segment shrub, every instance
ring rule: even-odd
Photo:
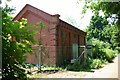
[[[103,60],[97,59],[93,59],[91,65],[90,63],[90,68],[95,68],[93,69],[100,68],[101,68],[103,64],[102,61]]]
[[[100,60],[99,59],[95,59],[93,60],[92,61],[92,62],[90,66],[92,68],[97,68],[101,67],[101,63],[102,64]]]
[[[79,61],[77,60],[76,59],[75,63],[67,66],[67,70],[76,71],[80,71],[81,65]]]
[[[33,31],[37,28],[39,28],[39,26],[34,26],[36,25],[31,26],[27,24],[27,19],[22,18],[20,22],[18,21],[13,21],[11,15],[12,12],[10,12],[14,9],[9,8],[11,7],[5,6],[6,7],[2,8],[2,26],[5,26],[3,27],[2,28],[2,33],[1,31],[2,35],[1,37],[2,39],[2,56],[5,56],[3,57],[2,58],[2,78],[5,80],[11,79],[14,80],[26,80],[27,78],[27,74],[25,72],[24,67],[25,69],[25,65],[26,57],[27,59],[26,53],[32,54],[33,53],[33,49],[31,44],[33,44],[33,45],[38,43],[39,42],[35,40],[34,37],[39,31]],[[43,26],[39,25],[41,26],[40,28]]]
[[[103,59],[105,56],[103,49],[108,48],[110,48],[111,45],[109,43],[101,41],[96,39],[92,39],[92,43],[93,47],[92,51],[93,55],[93,58],[96,59],[96,58]]]
[[[115,50],[117,51],[117,55],[120,51],[120,47],[116,47]]]
[[[95,39],[91,39],[93,47],[92,50],[92,56],[91,58],[88,54],[87,63],[87,65],[91,68],[95,68],[93,69],[97,68],[101,68],[103,65],[109,63],[107,62],[112,62],[113,59],[116,55],[118,50],[114,50],[110,49],[111,47],[111,45],[109,43],[105,42]]]
[[[114,51],[110,49],[105,48],[103,51],[104,51],[105,59],[110,62],[112,62],[112,60],[115,56],[115,51]]]
[[[86,64],[87,68],[92,69],[96,69],[97,67],[97,69],[102,67],[109,62],[107,60],[97,59],[92,59],[88,57],[87,60],[87,66]]]
[[[111,45],[109,43],[101,41],[96,39],[92,39],[92,44],[93,46],[92,51],[93,55],[93,59],[101,59],[106,60],[110,62],[112,61],[112,60],[115,56],[115,51],[114,51],[111,49],[110,48]]]

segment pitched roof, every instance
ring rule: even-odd
[[[29,12],[37,14],[39,17],[42,13],[42,15],[45,15],[40,17],[47,19],[46,17],[51,18],[52,17],[56,17],[54,16],[59,17],[61,16],[58,14],[52,15],[41,10],[28,4],[26,4],[22,10],[15,16],[13,20],[18,20],[22,18],[24,14],[25,15],[28,15],[25,13]]]
[[[52,15],[41,10],[28,4],[26,4],[22,10],[12,19],[15,20],[19,20],[24,16],[22,15],[27,15],[27,12],[29,12],[37,14],[39,17],[41,14],[45,16],[41,16],[41,18],[45,19],[43,20],[47,19],[45,20],[51,22],[50,18],[55,17],[56,17],[60,20],[59,21],[65,24],[71,26],[69,27],[75,28],[75,29],[80,31],[86,35],[86,32],[83,31],[79,29],[74,26],[71,25],[64,21],[58,18],[61,16],[58,14]],[[46,17],[47,17],[47,18],[46,19]],[[53,19],[52,18],[52,20],[53,20]]]

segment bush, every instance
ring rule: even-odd
[[[103,49],[108,48],[110,48],[111,45],[110,44],[106,42],[106,43],[102,41],[96,39],[92,39],[92,43],[93,47],[92,51],[93,55],[93,58],[96,59],[96,58],[103,59],[105,56]]]
[[[115,51],[114,51],[110,49],[105,48],[103,51],[104,51],[105,58],[108,62],[112,62],[112,60],[115,56]]]
[[[92,39],[92,44],[93,46],[92,51],[93,55],[93,59],[100,59],[107,60],[109,62],[113,61],[112,60],[115,56],[115,50],[114,52],[111,48],[110,50],[111,45],[109,43],[101,41],[96,39]]]
[[[102,67],[109,62],[107,60],[97,59],[92,59],[88,57],[87,60],[87,65],[86,66],[90,69],[97,69]]]
[[[95,39],[91,39],[93,47],[92,50],[92,57],[88,55],[87,62],[87,66],[89,66],[89,68],[95,68],[93,69],[100,68],[103,66],[103,65],[109,63],[107,62],[112,62],[113,58],[117,55],[119,48],[117,48],[114,50],[110,49],[111,47],[111,45],[109,43],[105,42]]]
[[[82,67],[79,61],[77,61],[79,60],[75,61],[75,63],[67,66],[67,70],[76,71],[80,71],[81,66]]]
[[[38,27],[34,25],[35,26],[31,26],[27,24],[27,19],[22,18],[19,23],[19,21],[13,21],[11,15],[12,12],[10,12],[14,9],[9,8],[11,7],[5,6],[6,7],[2,8],[2,26],[5,26],[3,27],[2,28],[2,37],[1,35],[2,39],[2,56],[5,56],[3,57],[2,58],[2,76],[3,80],[10,80],[8,79],[17,80],[27,80],[27,74],[25,72],[24,67],[25,69],[25,65],[26,57],[27,59],[26,53],[32,54],[33,53],[33,49],[31,44],[33,44],[33,45],[38,43],[39,42],[35,40],[34,37],[38,32],[39,31],[34,31],[35,29],[39,27],[38,25]]]
[[[90,63],[90,68],[92,68],[96,69],[97,68],[101,68],[102,66],[102,61],[99,59],[93,59],[91,65]]]
[[[116,47],[115,49],[117,52],[118,55],[120,51],[120,47]]]

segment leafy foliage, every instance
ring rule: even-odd
[[[94,59],[90,62],[93,62],[90,64],[90,68],[96,68],[94,69],[98,68],[101,68],[102,66],[102,61],[98,59]]]
[[[120,13],[119,6],[120,8],[120,2],[108,2],[96,1],[96,2],[92,0],[90,0],[86,2],[86,4],[83,9],[83,13],[85,13],[87,8],[91,9],[93,12],[97,12],[101,10],[106,14],[110,16],[110,15],[114,14],[119,15]]]
[[[92,16],[90,23],[91,24],[87,27],[86,32],[87,30],[87,40],[88,42],[91,38],[95,38],[105,42],[107,42],[114,45],[110,45],[113,46],[118,46],[116,44],[117,42],[115,40],[116,35],[115,35],[118,30],[117,30],[116,26],[111,26],[113,25],[109,24],[109,22],[106,17],[104,17],[100,16],[97,12],[96,14]]]
[[[13,9],[12,9],[7,6],[4,8],[2,8],[2,17],[3,15],[2,20],[3,21],[2,24],[3,28],[2,29],[2,52],[3,52],[2,56],[5,56],[2,59],[3,63],[2,64],[2,74],[4,79],[22,80],[26,80],[27,78],[26,73],[25,75],[25,70],[22,68],[25,67],[24,63],[27,57],[26,58],[25,54],[28,53],[32,54],[33,48],[32,50],[31,44],[37,44],[37,42],[34,38],[35,33],[36,34],[33,28],[29,26],[28,27],[27,21],[26,19],[22,19],[20,22],[16,21],[12,21],[12,17],[9,15],[11,15],[11,11],[13,11]],[[31,28],[33,29],[30,29]]]
[[[108,60],[106,61],[111,62],[114,57],[115,57],[116,53],[115,49],[119,50],[120,44],[119,45],[120,39],[119,40],[120,34],[119,26],[120,22],[119,14],[120,16],[120,11],[118,7],[120,7],[120,2],[105,2],[99,1],[93,2],[95,1],[91,0],[87,2],[86,3],[83,9],[83,13],[85,13],[87,9],[91,9],[94,14],[91,19],[90,24],[87,28],[86,30],[87,32],[87,42],[92,41],[93,49],[92,48],[93,56],[93,62],[96,62],[94,63],[91,62],[94,67],[97,67],[93,64],[97,65],[97,63],[101,64],[99,60],[95,60],[97,59]],[[100,14],[102,13],[103,15]]]
[[[109,38],[107,35],[104,40],[104,38],[103,37],[104,41],[107,37],[107,40],[112,40],[110,39],[111,37],[110,38],[111,34],[113,35],[114,33],[114,37],[111,38],[114,38],[114,42],[116,45],[115,44],[116,48],[118,45],[120,48],[120,42],[119,44],[120,40],[120,37],[119,39],[120,35],[120,11],[119,6],[120,8],[120,2],[105,2],[99,1],[93,2],[95,1],[91,0],[87,2],[86,3],[86,4],[83,9],[83,13],[85,13],[88,8],[92,10],[92,12],[96,14],[97,13],[100,11],[102,11],[103,12],[105,16],[103,17],[107,20],[110,20],[108,21],[112,23],[110,23],[113,28],[115,26],[114,30],[112,27],[112,30],[110,26],[109,28],[110,28],[109,30],[107,26],[107,31],[105,31],[109,34],[110,34]],[[93,20],[94,23],[96,20]],[[104,30],[106,30],[105,28]],[[106,35],[105,33],[104,35]]]
[[[111,50],[113,49],[108,49],[106,48],[102,50],[104,51],[103,52],[105,56],[105,58],[108,62],[112,62],[112,60],[115,56],[115,51]]]
[[[97,68],[97,66],[96,65],[101,64],[101,60],[106,61],[104,62],[109,61],[110,63],[115,56],[117,52],[118,53],[120,49],[120,37],[119,39],[120,35],[120,11],[119,6],[120,8],[120,2],[102,2],[102,0],[97,1],[91,0],[87,0],[85,5],[84,6],[83,10],[83,14],[85,14],[87,10],[88,9],[92,11],[94,15],[93,15],[91,19],[89,27],[88,25],[86,30],[87,34],[87,43],[93,45],[93,50],[92,48],[93,55],[92,59],[91,56],[88,56],[88,64],[90,67],[90,64],[93,68]],[[102,12],[102,16],[101,14]]]
[[[81,66],[82,67],[79,61],[76,60],[75,63],[67,66],[67,70],[74,71],[80,71]]]
[[[103,51],[101,51],[105,48],[109,48],[110,44],[109,43],[105,43],[102,41],[100,41],[96,39],[92,39],[92,43],[93,47],[92,51],[93,53],[93,58],[103,58],[104,56]]]
[[[114,53],[116,52],[111,49],[110,48],[110,44],[106,42],[106,43],[102,41],[100,41],[96,39],[92,39],[92,43],[94,47],[93,47],[92,51],[93,55],[93,59],[97,59],[108,60],[106,61],[111,62],[113,58],[114,58],[116,54]]]

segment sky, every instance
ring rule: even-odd
[[[35,7],[37,7],[37,8],[46,12],[53,15],[55,14],[59,14],[60,15],[60,19],[61,19],[66,22],[67,22],[80,29],[83,30],[87,27],[85,26],[88,26],[92,15],[93,15],[91,11],[89,10],[87,10],[87,13],[86,13],[84,18],[81,19],[82,16],[84,16],[80,13],[82,13],[82,9],[84,5],[84,1],[82,1],[78,3],[76,2],[79,0],[12,0],[9,2],[4,1],[6,0],[2,0],[2,5],[0,6],[5,6],[5,4],[6,2],[9,6],[14,7],[15,7],[16,10],[14,15],[13,16],[13,17],[17,15],[23,7],[27,4],[29,4]]]

